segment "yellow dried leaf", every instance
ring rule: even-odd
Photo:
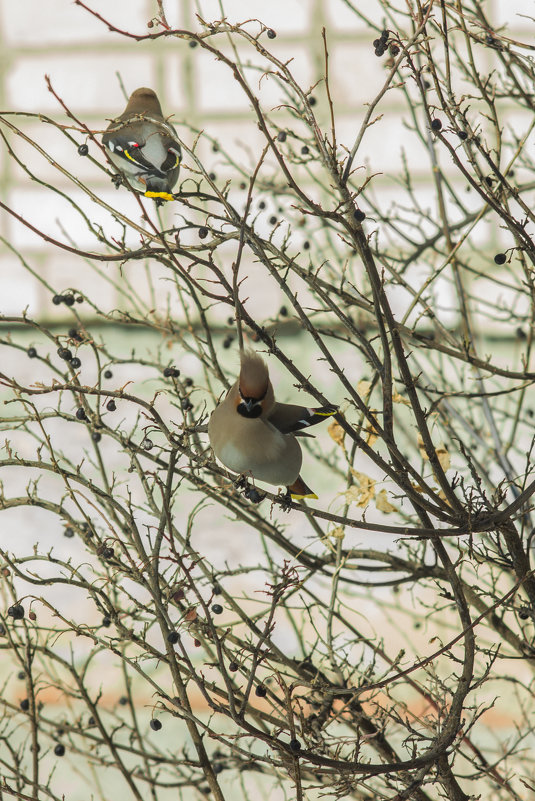
[[[411,404],[409,400],[401,395],[397,392],[393,392],[392,399],[394,403],[404,404],[402,405],[410,406]]]
[[[440,443],[435,449],[438,460],[443,470],[446,471],[450,468],[451,462],[451,457],[444,443]],[[428,458],[423,441],[420,433],[417,434],[417,444],[421,455],[424,460],[428,460]]]
[[[337,527],[328,532],[328,535],[334,539],[341,540],[343,539],[345,535],[345,531],[343,526],[337,526]]]
[[[341,445],[339,446],[344,447],[345,432],[341,425],[334,419],[329,425],[327,429],[329,434],[336,444]]]
[[[376,428],[372,423],[368,423],[364,431],[368,434],[366,442],[369,447],[373,447],[374,443],[378,440],[378,434]],[[373,415],[377,411],[374,409],[370,409],[370,413]]]
[[[370,381],[364,380],[360,380],[357,385],[357,390],[358,394],[365,398],[370,394],[371,388],[372,385]]]
[[[376,509],[386,514],[390,514],[390,513],[398,511],[397,508],[388,501],[387,493],[386,489],[382,489],[377,495],[376,500]]]
[[[451,462],[451,458],[449,453],[444,444],[442,444],[436,448],[437,457],[441,466],[444,471],[446,471],[450,468]]]
[[[357,481],[358,483],[349,488],[344,494],[348,503],[355,503],[361,507],[366,507],[375,496],[375,481],[366,475],[351,468],[351,472]]]

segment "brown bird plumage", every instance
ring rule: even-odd
[[[332,405],[313,410],[303,406],[276,403],[266,364],[258,354],[250,350],[241,352],[240,376],[211,416],[208,429],[210,441],[215,455],[229,469],[241,475],[250,475],[255,479],[279,486],[286,486],[289,494],[295,499],[317,497],[301,478],[302,451],[296,436],[305,435],[301,430],[322,420],[336,412]]]
[[[165,119],[156,93],[151,89],[143,87],[133,92],[123,113],[113,121],[102,138],[102,143],[107,149],[110,160],[126,177],[131,186],[145,195],[160,200],[174,200],[171,191],[178,178],[181,155],[181,149],[173,128]]]

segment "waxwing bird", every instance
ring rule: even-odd
[[[111,123],[102,139],[112,162],[125,176],[132,187],[146,196],[158,200],[173,200],[172,189],[178,178],[181,155],[181,148],[174,129],[164,117],[157,95],[152,89],[142,87],[132,93],[124,112]]]
[[[338,410],[333,405],[314,409],[296,405],[276,403],[266,363],[258,354],[250,350],[240,352],[240,375],[223,400],[214,410],[209,421],[208,431],[211,445],[216,457],[229,469],[241,475],[249,475],[258,480],[287,488],[287,495],[296,500],[317,497],[301,478],[302,451],[296,436],[311,436],[302,430],[334,414]]]

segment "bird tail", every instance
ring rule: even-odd
[[[318,496],[308,487],[300,476],[294,481],[294,483],[287,488],[290,493],[293,500],[299,500],[307,498],[314,499],[318,499]]]

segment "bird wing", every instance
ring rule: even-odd
[[[269,417],[269,422],[278,429],[281,433],[288,434],[292,433],[298,436],[313,436],[304,432],[303,430],[324,420],[337,412],[337,408],[332,405],[328,405],[316,408],[309,408],[302,406],[288,404],[276,403],[274,408]]]

